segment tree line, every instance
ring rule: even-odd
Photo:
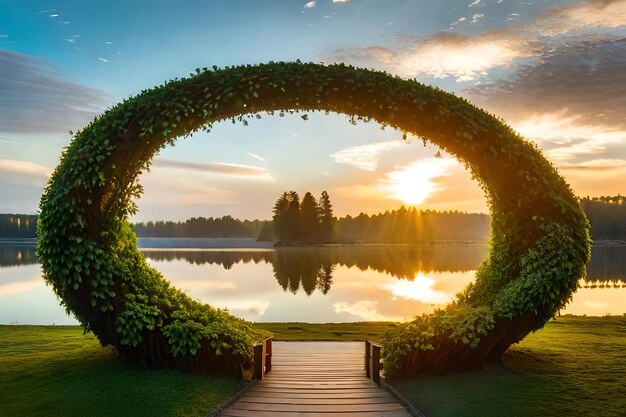
[[[595,240],[626,240],[626,197],[621,195],[616,196],[588,197],[581,198],[580,203],[587,216],[592,227],[592,238]]]
[[[489,240],[490,229],[489,216],[485,214],[454,211],[446,211],[442,212],[401,207],[400,209],[372,215],[362,213],[355,217],[349,215],[337,220],[335,231],[335,237],[338,242],[356,243],[407,243],[407,244],[446,240],[463,241]]]
[[[138,237],[184,237],[207,238],[257,238],[266,222],[258,220],[239,220],[228,215],[219,218],[209,217],[194,217],[183,222],[163,221],[152,221],[137,223],[133,224],[133,228]]]
[[[317,202],[311,193],[306,193],[301,202],[297,192],[283,192],[274,205],[272,220],[239,220],[230,216],[216,217],[195,217],[182,222],[164,221],[151,221],[132,224],[138,237],[161,237],[256,238],[267,241],[276,240],[284,244],[341,242],[346,243],[416,243],[435,240],[486,240],[489,236],[489,215],[483,214],[448,211],[444,212],[406,208],[370,215],[362,213],[357,216],[334,217],[329,195],[324,191]],[[626,240],[626,196],[581,197],[580,203],[590,221],[593,240]],[[0,238],[36,238],[37,215],[13,214],[0,214]]]
[[[0,214],[0,237],[5,238],[36,238],[37,221],[38,215],[13,214]]]

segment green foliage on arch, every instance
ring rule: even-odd
[[[450,306],[398,327],[385,341],[385,367],[390,375],[402,376],[472,367],[499,358],[506,348],[541,326],[571,299],[590,253],[589,224],[567,184],[537,148],[500,121],[462,99],[430,87],[384,73],[341,65],[326,66],[296,62],[198,70],[188,78],[173,81],[143,92],[111,108],[75,136],[51,178],[40,203],[38,254],[47,280],[66,308],[105,344],[113,344],[121,353],[152,368],[177,367],[187,371],[239,373],[252,362],[252,344],[262,337],[248,323],[225,312],[193,300],[169,284],[142,256],[126,219],[137,209],[132,200],[142,193],[137,178],[158,151],[178,138],[226,119],[243,122],[264,112],[320,111],[341,113],[355,119],[372,120],[428,139],[461,160],[484,189],[492,214],[491,253],[478,272],[476,280]]]

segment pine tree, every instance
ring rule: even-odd
[[[289,205],[285,217],[287,232],[287,239],[284,241],[289,244],[296,242],[300,239],[300,201],[297,192],[292,191],[288,193]]]
[[[278,199],[275,204],[273,210],[273,218],[272,216],[273,223],[274,233],[276,237],[279,241],[285,241],[289,238],[288,231],[288,227],[287,214],[290,205],[289,196],[285,191]]]
[[[323,191],[320,198],[318,206],[318,212],[320,228],[320,239],[322,242],[326,242],[330,241],[333,233],[334,226],[332,205],[330,201],[330,197],[326,191]]]
[[[316,200],[310,192],[307,192],[304,196],[300,208],[300,236],[301,240],[309,242],[314,242],[318,240],[319,236],[319,232],[318,209]]]

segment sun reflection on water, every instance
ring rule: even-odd
[[[410,300],[414,300],[429,304],[443,304],[453,300],[454,294],[434,289],[437,281],[431,277],[426,275],[420,271],[416,276],[414,280],[410,281],[406,280],[399,280],[382,287],[389,290],[394,297],[393,299],[401,298]]]

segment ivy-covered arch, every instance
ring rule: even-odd
[[[590,254],[589,224],[568,185],[536,147],[500,121],[462,99],[411,80],[340,64],[328,66],[295,62],[198,70],[190,78],[175,80],[146,91],[111,108],[75,136],[49,182],[40,204],[38,253],[46,279],[68,311],[73,313],[87,329],[93,331],[103,345],[112,344],[124,355],[151,368],[174,367],[189,371],[239,374],[252,362],[252,346],[261,336],[248,323],[221,310],[196,302],[169,284],[159,272],[147,265],[126,218],[137,209],[132,200],[142,192],[137,179],[158,151],[178,138],[222,120],[275,111],[327,111],[375,121],[428,139],[462,161],[484,189],[491,211],[492,221],[491,253],[477,273],[476,282],[468,286],[450,306],[397,327],[385,340],[385,367],[389,375],[404,376],[474,367],[499,358],[509,346],[540,327],[570,300]]]

